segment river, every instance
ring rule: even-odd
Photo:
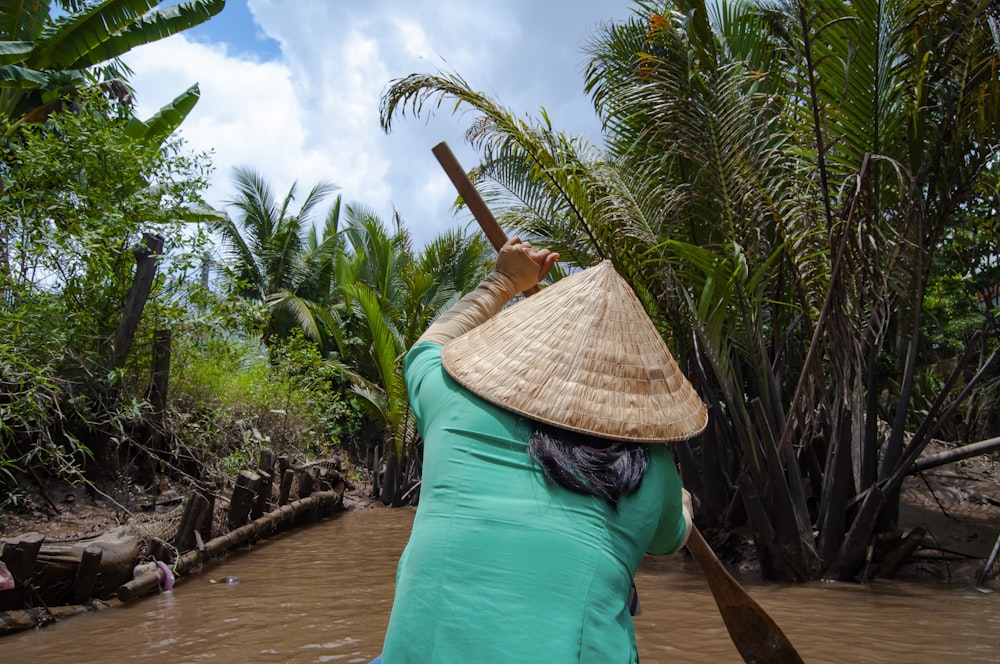
[[[327,662],[366,663],[379,653],[391,606],[396,561],[410,532],[413,510],[407,508],[347,511],[325,521],[254,545],[251,553],[238,553],[179,583],[173,592],[154,595],[128,605],[76,617],[43,629],[4,637],[0,643],[0,662],[114,662],[132,660],[183,662]],[[781,626],[807,664],[1000,662],[1000,594],[934,583],[880,582],[868,587],[853,584],[819,583],[792,586],[758,584],[743,580],[749,592]],[[665,559],[646,558],[636,578],[643,614],[634,619],[642,663],[741,663],[695,563],[681,554]],[[223,576],[239,577],[240,584],[212,583]]]

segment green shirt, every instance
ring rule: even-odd
[[[405,360],[405,377],[420,432],[425,442],[420,500],[410,538],[398,565],[395,598],[382,654],[385,664],[471,662],[607,663],[637,661],[634,630],[626,604],[631,581],[644,553],[668,554],[680,547],[686,526],[681,507],[681,481],[664,445],[651,445],[651,461],[638,492],[620,499],[617,511],[597,497],[581,495],[546,482],[539,467],[527,454],[531,422],[485,401],[458,385],[441,367],[441,345],[425,342],[415,345]]]

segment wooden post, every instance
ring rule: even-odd
[[[231,529],[237,528],[245,524],[256,502],[257,495],[260,489],[261,479],[259,475],[249,470],[243,470],[238,474],[232,494],[228,519],[228,524]]]
[[[923,527],[917,526],[908,533],[894,549],[885,555],[877,572],[877,576],[890,579],[895,577],[901,567],[911,556],[918,547],[923,543],[926,532]]]
[[[20,536],[15,539],[9,540],[4,543],[2,552],[0,552],[0,559],[4,562],[15,581],[17,587],[19,587],[32,577],[37,557],[45,537],[42,533],[32,532]]]
[[[266,473],[274,475],[275,457],[274,452],[269,449],[265,448],[260,451],[258,463],[258,468]]]
[[[208,500],[200,493],[192,490],[187,497],[179,526],[174,541],[174,546],[181,552],[189,550],[195,546],[196,542],[195,533],[200,531],[204,526],[206,512],[210,512],[211,507]]]
[[[278,505],[280,506],[288,503],[292,485],[295,475],[295,471],[287,467],[283,472],[281,479],[279,490]]]
[[[28,586],[33,575],[38,554],[45,537],[42,533],[27,533],[16,538],[5,541],[0,557],[14,581],[14,588],[0,593],[0,610],[5,610],[21,608],[28,596]]]
[[[75,603],[81,603],[90,598],[96,583],[104,551],[96,545],[88,545],[83,552],[76,573],[74,581],[74,599]]]
[[[303,470],[297,471],[298,479],[298,490],[297,497],[300,499],[308,497],[313,491],[315,481],[313,476],[309,471]]]
[[[150,448],[156,453],[164,452],[163,415],[166,409],[168,384],[171,357],[172,335],[171,330],[167,329],[155,330],[154,336],[153,355],[151,379],[147,393],[147,397],[152,411],[148,420],[148,428],[150,432],[149,441]]]
[[[159,258],[163,251],[164,241],[163,237],[145,233],[141,244],[132,249],[136,259],[136,271],[125,304],[122,317],[116,332],[110,360],[110,367],[115,370],[123,367],[131,347],[142,312],[152,286]]]
[[[258,469],[257,473],[260,477],[260,481],[254,505],[251,511],[250,518],[255,519],[263,515],[269,506],[273,483],[271,473]]]

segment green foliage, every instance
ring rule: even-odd
[[[160,263],[160,277],[153,287],[154,304],[164,284],[189,265],[188,256],[201,254],[201,235],[182,232],[180,219],[190,205],[198,203],[205,170],[202,158],[163,151],[158,146],[134,142],[123,135],[126,118],[119,107],[96,95],[81,101],[74,113],[58,114],[43,124],[22,124],[0,144],[3,155],[0,189],[0,337],[3,341],[0,401],[3,405],[3,443],[0,464],[45,465],[57,472],[73,476],[91,454],[94,440],[120,440],[136,419],[135,396],[124,392],[121,412],[110,407],[108,390],[145,390],[145,382],[137,379],[148,371],[148,360],[139,363],[142,369],[109,374],[110,341],[120,318],[136,262],[132,250],[147,232],[172,238],[168,256]],[[145,319],[137,334],[137,346],[147,343],[157,322],[168,325],[178,312],[167,299],[149,309],[157,314]]]
[[[262,447],[293,455],[321,456],[340,451],[355,454],[361,422],[360,410],[347,393],[338,370],[320,358],[316,346],[297,332],[276,345],[269,357],[259,344],[215,333],[199,341],[196,337],[186,337],[177,350],[171,376],[171,427],[179,449],[185,449],[209,463],[219,462],[221,474],[254,463]]]
[[[186,207],[200,200],[197,193],[204,185],[204,168],[198,158],[165,153],[156,147],[138,144],[122,137],[125,118],[99,96],[80,104],[76,113],[57,115],[45,124],[23,126],[15,138],[4,143],[3,194],[0,198],[0,285],[7,294],[9,309],[16,310],[39,298],[50,299],[60,310],[60,334],[68,340],[68,351],[102,356],[119,317],[135,263],[132,250],[146,232],[181,240],[181,246],[168,247],[175,256],[199,250],[183,235],[178,219]]]
[[[326,306],[335,294],[334,265],[340,246],[338,235],[339,198],[325,216],[323,236],[317,237],[315,214],[319,206],[337,189],[332,183],[320,182],[307,193],[296,213],[291,210],[297,194],[297,183],[293,184],[279,204],[270,186],[254,169],[240,167],[233,171],[237,192],[231,204],[236,210],[235,219],[227,216],[214,224],[230,261],[226,266],[228,283],[234,294],[266,305],[268,312],[263,332],[264,343],[269,346],[298,327],[317,343],[324,343],[331,330],[331,323]]]
[[[50,0],[31,2],[0,3],[0,115],[12,121],[42,121],[82,91],[97,86],[125,98],[127,90],[122,81],[130,71],[117,59],[134,48],[171,36],[207,21],[225,7],[225,0],[195,0],[164,6],[163,0],[107,0],[100,2],[59,2],[56,9]]]
[[[474,174],[500,223],[560,251],[565,262],[585,267],[607,257],[632,286],[713,409],[709,443],[689,457],[688,477],[703,471],[707,519],[725,518],[726,505],[747,506],[768,573],[792,579],[813,578],[833,563],[842,579],[857,576],[877,518],[891,524],[896,491],[941,411],[943,384],[919,368],[961,350],[972,330],[988,332],[981,359],[997,345],[995,321],[974,309],[967,287],[996,285],[997,149],[1000,142],[1000,49],[996,3],[977,0],[933,4],[912,0],[793,0],[778,2],[678,0],[636,3],[631,18],[601,27],[589,46],[586,87],[603,122],[605,147],[599,151],[554,129],[545,111],[528,120],[474,89],[457,74],[414,74],[392,82],[382,100],[382,126],[388,130],[397,116],[445,107],[477,113],[466,135],[483,156]],[[863,524],[844,521],[853,500],[885,494],[885,508],[861,510]],[[750,482],[741,502],[732,499],[735,481]],[[881,437],[879,418],[888,419],[889,437]],[[919,428],[904,444],[907,423]],[[812,503],[801,480],[812,482]]]

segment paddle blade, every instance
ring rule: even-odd
[[[802,658],[779,627],[766,612],[742,587],[720,562],[696,527],[693,527],[686,546],[705,576],[732,641],[747,664],[804,664]]]

